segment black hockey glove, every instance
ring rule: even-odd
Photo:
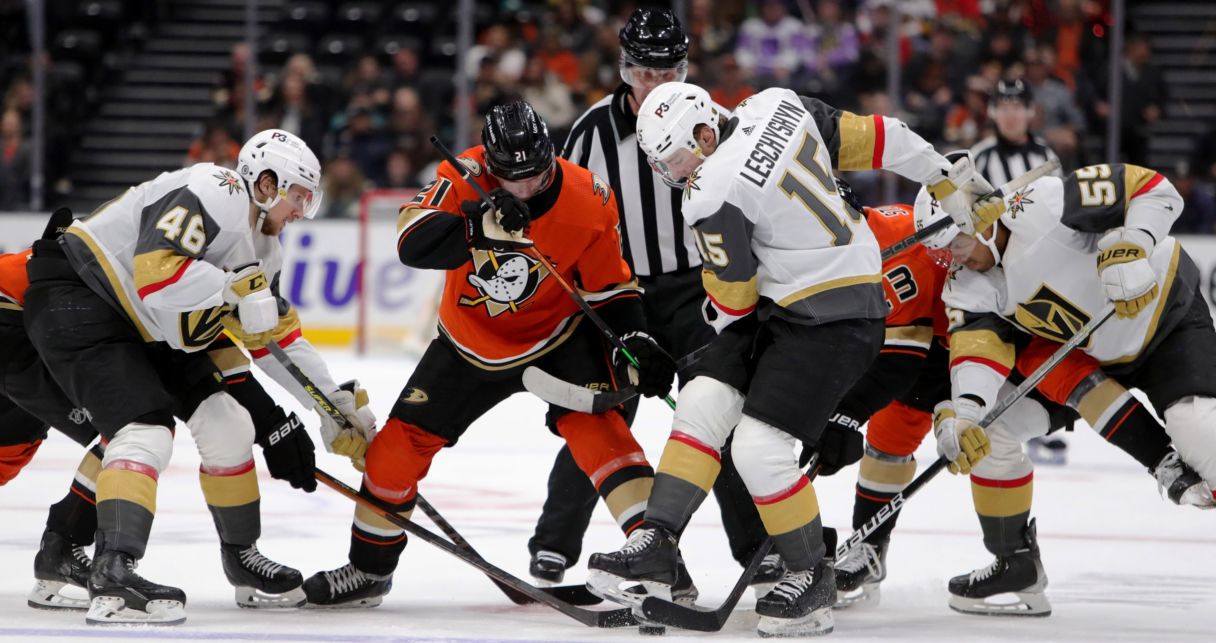
[[[640,394],[649,397],[662,397],[668,395],[676,370],[675,361],[648,334],[636,331],[624,335],[621,339],[629,353],[637,360],[639,366],[635,368],[619,348],[613,350],[613,363],[619,368],[626,368],[631,380]]]
[[[288,481],[292,487],[311,493],[316,490],[314,446],[300,419],[292,412],[281,424],[256,440],[263,450],[263,455],[272,478]]]
[[[486,250],[504,250],[524,248],[534,245],[522,233],[531,220],[527,205],[521,200],[502,188],[497,188],[489,194],[496,208],[492,212],[482,200],[467,200],[462,202],[460,207],[466,221],[466,239],[471,247]]]
[[[817,444],[805,443],[799,459],[799,467],[806,467],[815,452],[819,453],[818,467],[820,476],[829,476],[850,465],[860,461],[864,452],[864,441],[860,430],[861,422],[853,418],[846,412],[838,411],[829,420]]]

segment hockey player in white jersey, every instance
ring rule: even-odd
[[[1024,373],[1039,367],[1051,351],[1014,350],[1021,333],[1061,344],[1111,305],[1117,314],[1099,327],[1079,349],[1101,364],[1100,378],[1114,380],[1120,388],[1087,378],[1073,395],[1090,392],[1089,399],[1112,398],[1106,408],[1134,409],[1134,398],[1120,406],[1106,390],[1141,389],[1161,418],[1176,450],[1151,469],[1173,502],[1207,508],[1216,506],[1212,490],[1216,474],[1216,335],[1206,302],[1199,291],[1199,273],[1193,261],[1169,231],[1184,206],[1181,197],[1167,179],[1156,171],[1132,165],[1115,164],[1085,167],[1064,178],[1046,177],[1005,198],[979,204],[978,211],[1000,213],[995,219],[961,218],[965,230],[947,241],[958,267],[942,292],[950,320],[952,416],[943,420],[955,432],[973,427],[998,398],[998,391],[1014,366]],[[998,592],[1019,592],[1034,575],[1013,581],[1017,571],[999,557],[991,567],[951,580],[952,606],[982,608],[981,602]],[[1111,435],[1122,421],[1103,430],[1100,418],[1086,417],[1108,440],[1118,443]],[[1141,460],[1142,445],[1118,445]]]
[[[659,465],[643,528],[635,531],[620,551],[591,557],[589,585],[603,595],[628,604],[637,598],[619,589],[621,581],[638,581],[660,597],[669,592],[676,564],[676,532],[704,498],[719,470],[719,453],[732,429],[735,464],[788,571],[757,604],[761,635],[823,634],[831,631],[835,587],[823,533],[814,490],[799,468],[793,447],[797,439],[815,445],[841,397],[865,371],[883,343],[886,312],[878,247],[861,214],[843,204],[831,170],[889,169],[926,185],[942,198],[983,190],[900,121],[882,116],[858,116],[776,87],[744,100],[732,116],[718,111],[703,88],[681,82],[656,87],[639,110],[637,140],[655,168],[670,183],[685,182],[683,216],[692,228],[705,264],[706,319],[719,332],[681,394],[672,431]],[[982,430],[967,433],[977,460],[986,446]]]
[[[96,485],[98,528],[96,553],[89,578],[89,623],[136,622],[183,623],[185,592],[145,580],[132,571],[146,546],[156,506],[157,479],[171,456],[176,401],[171,390],[185,380],[193,384],[201,400],[186,421],[201,454],[200,480],[219,533],[225,568],[243,606],[294,606],[303,602],[300,573],[261,556],[254,543],[260,534],[259,495],[252,453],[254,430],[249,414],[221,388],[221,374],[202,351],[227,326],[253,349],[277,340],[356,426],[343,431],[323,417],[322,433],[329,450],[361,459],[375,422],[352,387],[338,389],[316,351],[301,337],[295,312],[274,294],[273,279],[281,261],[276,236],[288,222],[312,216],[320,206],[320,168],[315,156],[296,136],[274,129],[257,134],[240,150],[240,174],[208,163],[166,173],[131,189],[68,228],[60,241],[36,241],[27,269],[30,280],[24,313],[26,329],[41,357],[71,400],[87,412],[107,443]],[[297,388],[283,370],[267,364],[265,370],[292,391]]]

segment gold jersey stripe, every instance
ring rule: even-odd
[[[649,498],[653,484],[653,477],[645,476],[624,482],[611,491],[605,499],[605,503],[616,521],[629,516],[621,516],[624,512],[644,502]]]
[[[702,269],[702,280],[705,291],[716,303],[727,308],[738,311],[750,309],[758,303],[759,295],[757,287],[757,279],[755,275],[745,282],[730,282],[721,280],[718,276],[708,269]]]
[[[783,307],[787,307],[796,302],[830,290],[864,284],[877,283],[881,282],[881,275],[876,274],[840,278],[823,282],[797,291],[779,300],[778,304]]]
[[[208,505],[218,507],[236,507],[250,504],[259,500],[260,494],[255,469],[251,469],[243,473],[233,476],[214,476],[200,471],[199,477],[204,497]]]
[[[358,521],[371,527],[389,532],[400,532],[401,528],[378,513],[360,503],[356,503],[355,518]],[[399,515],[407,519],[411,518],[413,510],[398,513]]]
[[[873,117],[861,116],[842,110],[839,123],[840,146],[838,156],[838,169],[843,171],[856,170],[867,170],[874,169],[873,162],[876,140],[876,129]]]
[[[961,330],[950,334],[950,364],[954,363],[959,359],[967,357],[981,358],[1001,365],[1009,369],[1014,366],[1015,358],[1015,350],[1013,345],[1002,340],[993,330]]]
[[[1154,170],[1131,164],[1124,164],[1124,170],[1125,190],[1124,194],[1123,205],[1125,210],[1129,207],[1133,196],[1141,189],[1159,174]]]
[[[869,482],[886,485],[906,485],[912,480],[917,469],[917,463],[913,460],[905,462],[891,462],[865,456],[861,459],[859,477]]]
[[[221,373],[226,373],[233,370],[248,367],[250,362],[244,353],[238,348],[234,346],[226,346],[222,348],[209,350],[207,354],[213,363]]]
[[[553,339],[541,349],[525,354],[506,362],[496,363],[488,363],[483,361],[463,347],[449,334],[440,322],[438,330],[450,339],[458,354],[471,364],[483,370],[492,371],[499,371],[511,369],[534,361],[547,354],[565,342],[575,331],[582,319],[582,314],[576,314],[571,318],[571,322],[561,334]]]
[[[145,474],[137,471],[117,468],[109,468],[101,471],[97,479],[96,501],[99,503],[110,500],[123,500],[137,504],[155,515],[156,507],[157,481]]]
[[[1033,489],[1033,480],[1024,485],[1017,487],[996,487],[982,486],[972,482],[972,491],[975,509],[980,516],[998,518],[1015,516],[1030,511],[1032,505]]]
[[[1182,248],[1181,244],[1175,241],[1172,257],[1168,266],[1164,283],[1157,298],[1154,303],[1156,307],[1149,325],[1145,333],[1142,345],[1134,354],[1112,360],[1100,362],[1105,366],[1127,363],[1136,360],[1145,350],[1155,335],[1162,315],[1167,307],[1166,303],[1169,299],[1175,279]]]
[[[133,279],[137,292],[148,286],[158,284],[174,276],[190,258],[180,254],[172,249],[158,249],[135,255],[133,261]]]
[[[685,443],[677,440],[668,440],[662,454],[656,473],[664,473],[688,482],[696,486],[707,493],[711,490],[721,468],[720,462],[712,456]]]
[[[791,532],[812,522],[819,514],[819,507],[813,485],[807,484],[793,495],[771,504],[756,504],[757,508],[766,530],[770,535],[775,536]]]
[[[929,326],[902,326],[900,327],[887,327],[885,331],[885,340],[890,341],[894,340],[906,342],[915,342],[928,346],[932,343],[933,333],[933,328]]]
[[[1098,421],[1123,397],[1127,390],[1113,379],[1106,379],[1101,382],[1083,396],[1079,404],[1078,410],[1082,418],[1097,430],[1102,430],[1097,425]]]
[[[65,234],[74,235],[85,243],[97,264],[103,271],[113,294],[128,317],[135,326],[142,339],[147,342],[154,341],[153,336],[147,330],[128,297],[123,285],[100,247],[90,235],[79,226],[72,226],[66,230]]]
[[[95,487],[102,465],[101,460],[93,453],[90,451],[83,457],[77,470],[78,474],[88,480],[93,482]]]

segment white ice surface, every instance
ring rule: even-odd
[[[947,578],[988,563],[965,479],[943,474],[908,503],[893,541],[881,607],[865,612],[837,611],[834,639],[1014,641],[1101,640],[1216,640],[1216,513],[1177,507],[1158,497],[1154,480],[1127,457],[1084,428],[1073,435],[1069,466],[1037,470],[1035,510],[1054,614],[1042,620],[963,616],[946,608]],[[188,623],[177,628],[88,628],[81,614],[37,611],[26,607],[25,597],[32,584],[32,563],[48,506],[64,494],[82,449],[55,433],[30,466],[0,492],[0,639],[26,641],[85,639],[381,642],[415,640],[477,641],[490,640],[600,641],[642,638],[633,630],[593,630],[543,606],[515,607],[477,571],[422,541],[410,542],[394,580],[394,588],[382,606],[371,610],[262,612],[237,609],[220,567],[217,539],[197,482],[198,457],[187,432],[179,430],[173,462],[160,481],[157,516],[147,554],[138,570],[150,579],[183,587],[188,595]],[[549,467],[560,442],[543,428],[544,404],[528,395],[517,395],[474,424],[456,449],[441,451],[420,490],[492,563],[526,577],[526,543],[544,498]],[[308,574],[345,563],[352,503],[323,487],[307,495],[262,473],[263,553]],[[741,571],[729,556],[712,499],[695,516],[683,540],[683,549],[705,605],[718,605]],[[414,365],[403,358],[362,358],[335,352],[330,363],[338,380],[357,376],[369,390],[377,416],[383,419]],[[855,469],[815,483],[825,523],[847,531],[851,515]],[[634,429],[653,462],[657,462],[672,417],[664,405],[647,400]],[[583,580],[587,553],[616,549],[622,538],[603,507],[593,519],[580,564],[567,575],[568,582]],[[686,636],[723,641],[756,638],[754,603],[749,591],[722,633]],[[316,431],[316,415],[302,412],[318,446],[318,465],[357,486],[358,474],[340,458],[323,453]],[[282,391],[268,385],[288,408],[299,408]],[[929,444],[919,452],[923,463],[934,457]],[[669,629],[668,639],[686,638]]]

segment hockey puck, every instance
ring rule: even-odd
[[[639,634],[653,636],[662,636],[666,634],[666,628],[664,625],[648,624],[639,624]]]

